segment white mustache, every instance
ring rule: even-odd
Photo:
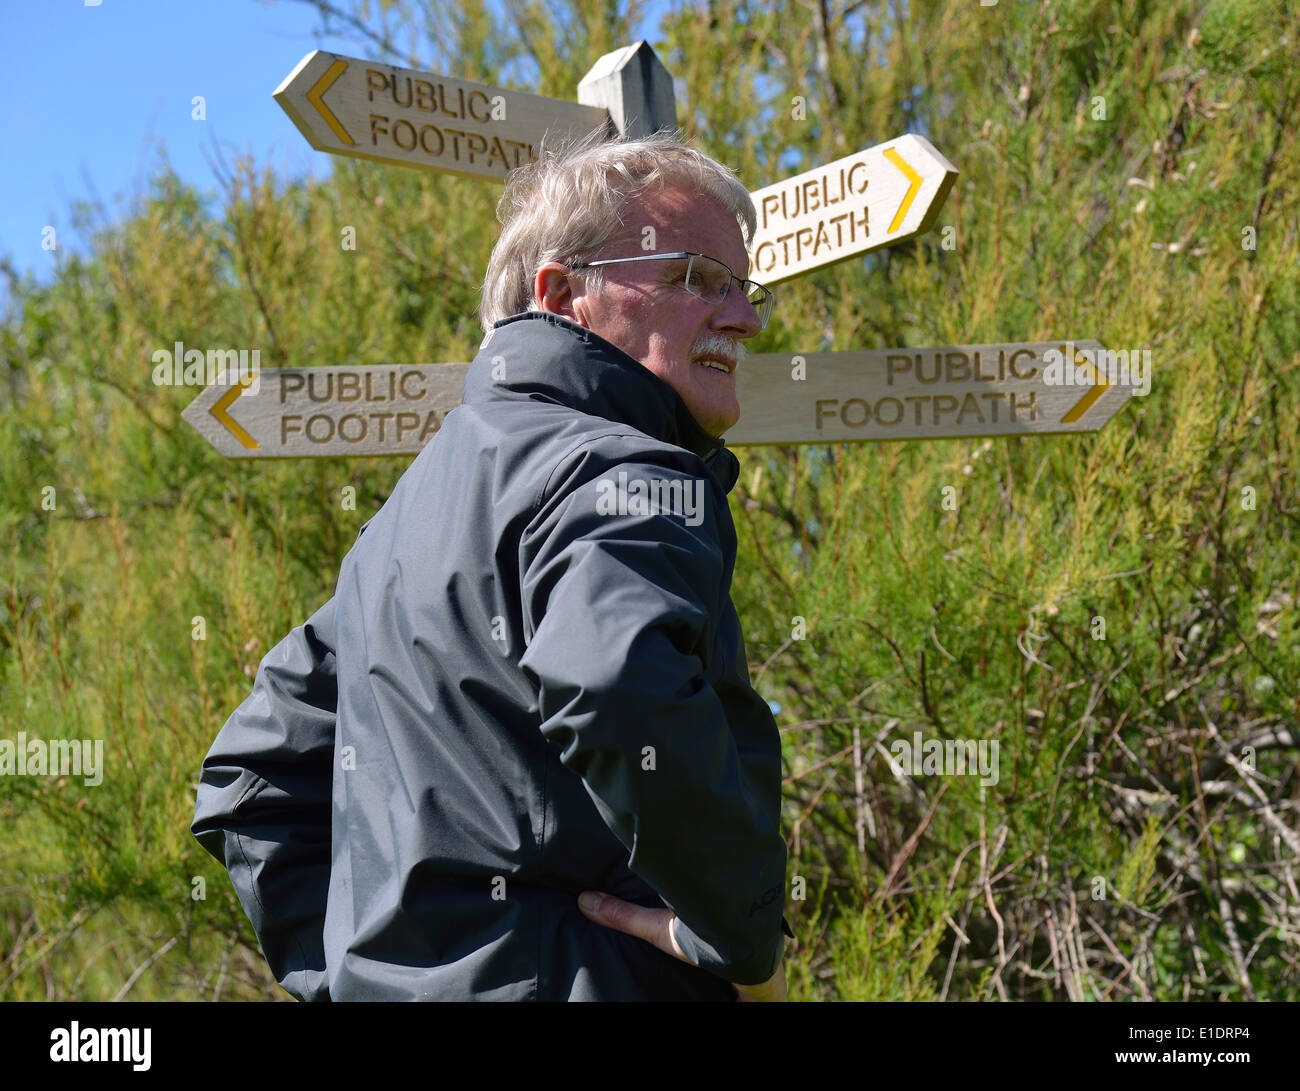
[[[742,341],[719,334],[706,334],[697,340],[692,349],[692,359],[696,360],[705,355],[716,355],[722,357],[731,365],[733,370],[746,358],[747,350]]]

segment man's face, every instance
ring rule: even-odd
[[[543,309],[565,314],[629,354],[666,382],[678,393],[698,424],[713,436],[720,436],[740,419],[734,373],[743,351],[741,342],[760,331],[759,317],[735,281],[723,303],[712,303],[688,293],[681,285],[687,260],[628,262],[600,267],[605,283],[597,290],[589,290],[581,271],[567,273],[568,292],[553,298],[538,292]],[[678,251],[699,252],[719,260],[743,280],[748,274],[748,258],[737,219],[713,198],[680,189],[651,190],[628,205],[624,214],[625,230],[589,257],[590,261]],[[641,244],[652,226],[654,246],[647,250]],[[727,372],[706,366],[705,360],[724,364]]]

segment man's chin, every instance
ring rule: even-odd
[[[714,417],[701,421],[697,418],[697,423],[710,435],[716,438],[721,438],[738,423],[741,414],[737,413],[723,418]]]

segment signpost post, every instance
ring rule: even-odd
[[[1098,431],[1134,393],[1132,384],[1109,383],[1079,360],[1094,385],[1052,385],[1045,362],[1053,349],[1069,357],[1062,342],[747,356],[735,372],[742,419],[725,437],[729,445],[800,444]],[[444,417],[459,405],[467,363],[270,369],[260,373],[258,389],[217,383],[203,391],[182,414],[220,453],[233,458],[270,458],[416,454],[440,428]],[[1075,353],[1101,351],[1097,342],[1079,342]]]

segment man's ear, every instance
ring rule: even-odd
[[[571,271],[562,263],[553,261],[545,263],[539,267],[534,279],[534,302],[539,310],[560,315],[580,324],[584,324],[575,312],[574,302],[573,281],[570,275]]]

